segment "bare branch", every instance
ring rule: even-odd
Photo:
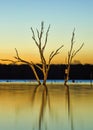
[[[17,49],[15,47],[16,54],[19,59],[19,55]]]
[[[71,43],[73,43],[75,35],[75,27],[72,33],[72,36]]]
[[[34,65],[42,71],[42,67],[41,67],[37,64],[36,64],[31,61],[31,65],[32,63]]]
[[[44,27],[44,22],[42,20],[41,25],[40,35],[38,29],[37,32],[39,41],[38,46],[41,51],[41,44],[42,40],[41,42],[43,33]]]
[[[57,52],[65,45],[63,45],[57,49],[56,52]]]
[[[31,30],[32,32],[34,38],[35,36],[34,31],[32,27],[31,26]]]
[[[74,43],[75,31],[75,27],[72,33],[71,44],[70,52],[69,53],[69,57],[71,55]]]
[[[33,62],[29,62],[21,58],[20,57],[16,48],[15,49],[17,57],[16,55],[15,59],[17,59],[19,61],[27,64],[31,67],[36,78],[38,83],[41,84],[40,80],[34,66]]]
[[[37,66],[41,71],[42,69],[39,65],[35,64],[31,61],[32,62],[29,62],[25,60],[20,58],[18,52],[16,48],[15,49],[17,57],[13,57],[16,59],[20,61],[21,62],[23,62],[29,65],[33,65]]]
[[[0,59],[2,61],[8,61],[13,63],[14,64],[18,63],[20,61],[15,61],[8,59]]]
[[[39,39],[41,39],[43,34],[44,28],[44,22],[42,20],[41,24],[41,28],[40,35]]]
[[[51,58],[51,57],[54,53],[54,52],[53,50],[50,54],[49,58]]]
[[[42,71],[43,69],[38,65],[36,64],[34,65]]]
[[[50,28],[50,24],[49,26],[46,33],[45,42],[43,48],[42,46],[42,50],[43,52],[45,48],[47,43],[48,35]]]
[[[36,40],[33,28],[31,27],[32,34],[33,34],[32,38],[35,42],[37,46],[39,46],[37,40]]]
[[[49,64],[50,62],[53,58],[55,55],[59,54],[59,50],[64,46],[62,44],[62,46],[58,48],[55,52],[53,50],[51,53],[49,57]]]
[[[15,47],[16,55],[14,58],[18,60],[16,61],[15,61],[8,59],[0,59],[0,60],[4,61],[8,61],[14,63],[15,64],[19,62],[21,62],[25,63],[29,65],[31,65],[31,63],[25,60],[20,58],[18,52],[16,48]]]
[[[23,62],[29,65],[31,65],[31,63],[19,57],[19,55],[17,49],[15,47],[16,55],[14,58],[21,62]]]
[[[72,54],[72,58],[81,50],[84,45],[84,43],[83,43],[78,50],[77,50]]]
[[[39,37],[39,33],[38,29],[36,29],[38,38],[39,39],[40,35]]]

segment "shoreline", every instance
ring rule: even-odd
[[[33,87],[33,89],[37,86],[39,85],[37,83],[23,82],[0,82],[0,90],[21,90],[32,89]],[[93,84],[87,83],[88,84],[84,83],[68,83],[69,88],[93,88]],[[65,87],[64,83],[48,83],[45,85],[49,88],[65,88]],[[41,86],[43,86],[42,84]]]

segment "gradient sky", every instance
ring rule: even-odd
[[[48,56],[51,51],[55,50],[55,49],[63,44],[64,48],[62,49],[61,53],[54,58],[53,63],[64,63],[70,46],[70,43],[72,32],[75,26],[75,39],[76,43],[75,44],[75,48],[77,48],[84,42],[85,44],[81,51],[80,51],[74,59],[74,60],[79,61],[82,63],[91,63],[93,64],[93,16],[93,1],[91,0],[0,0],[0,58],[4,58],[2,59],[8,58],[12,59],[15,55],[15,51],[14,48],[17,48],[21,57],[25,59],[32,60],[35,62],[40,62],[37,48],[32,39],[32,34],[30,28],[31,27],[35,28],[33,29],[40,28],[40,25],[41,21],[45,21],[45,31],[46,31],[49,24],[51,24],[51,26],[48,39],[45,55]]]

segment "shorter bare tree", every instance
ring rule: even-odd
[[[81,45],[77,50],[74,50],[74,46],[75,40],[74,42],[75,34],[75,29],[74,29],[72,34],[71,43],[70,50],[68,51],[67,62],[67,63],[65,71],[65,79],[64,84],[66,85],[69,79],[70,67],[71,64],[73,59],[76,55],[82,48],[84,45],[84,43],[82,44]]]

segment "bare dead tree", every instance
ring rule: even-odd
[[[12,64],[16,64],[18,62],[22,62],[29,65],[33,71],[34,74],[39,85],[41,84],[40,79],[37,73],[35,68],[38,67],[36,68],[40,69],[43,74],[43,85],[47,84],[46,83],[46,79],[47,81],[48,74],[50,67],[51,62],[54,57],[58,54],[59,54],[59,52],[63,46],[63,45],[59,47],[59,48],[54,51],[53,51],[50,53],[48,61],[46,61],[44,54],[44,50],[45,50],[48,38],[49,31],[50,29],[50,25],[49,25],[45,35],[45,39],[43,40],[41,39],[43,39],[44,29],[44,22],[41,22],[41,27],[40,32],[37,28],[36,30],[37,34],[37,38],[36,40],[35,33],[32,27],[31,26],[32,35],[32,39],[33,39],[35,43],[38,48],[40,56],[41,62],[41,66],[37,65],[39,64],[35,64],[31,61],[32,62],[27,61],[20,57],[17,49],[15,47],[16,56],[14,58],[17,60],[15,61],[8,59],[0,59],[3,61],[8,61],[14,63]],[[43,41],[45,42],[43,44],[42,40]]]
[[[67,64],[65,71],[65,79],[64,84],[66,85],[69,79],[70,67],[71,64],[73,59],[76,55],[82,48],[84,45],[84,43],[82,44],[81,45],[77,50],[74,50],[74,46],[75,40],[74,42],[75,34],[75,28],[72,33],[71,43],[70,50],[68,51]]]
[[[46,83],[46,79],[47,81],[48,74],[50,67],[51,62],[55,55],[56,57],[57,53],[58,55],[60,50],[63,46],[63,45],[57,49],[55,50],[57,51],[52,51],[49,56],[48,63],[46,61],[44,54],[44,50],[45,50],[48,38],[49,31],[50,29],[50,25],[49,25],[47,30],[46,33],[44,42],[42,45],[42,41],[44,32],[44,22],[41,22],[41,28],[40,32],[37,28],[36,30],[37,32],[37,36],[38,40],[36,40],[35,33],[32,27],[31,26],[32,35],[33,33],[32,38],[33,39],[35,43],[38,48],[40,56],[42,66],[41,67],[37,65],[36,66],[42,71],[43,75],[43,82],[44,86]]]

